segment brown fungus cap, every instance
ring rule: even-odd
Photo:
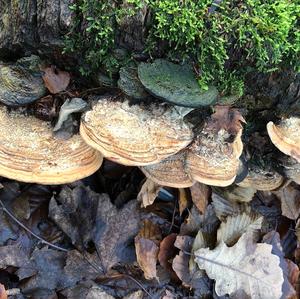
[[[260,191],[267,191],[274,190],[280,187],[284,181],[284,179],[280,174],[275,171],[271,170],[264,170],[258,167],[251,167],[249,170],[247,177],[241,182],[237,184],[242,187],[250,187]]]
[[[148,106],[138,105],[134,105],[130,106],[128,102],[113,101],[111,98],[105,98],[98,101],[91,110],[85,113],[82,118],[80,129],[80,133],[82,137],[89,145],[98,150],[108,159],[118,163],[130,166],[142,166],[157,163],[166,158],[178,152],[190,144],[193,138],[192,126],[183,120],[183,118],[175,108],[167,108],[162,106],[152,105]]]
[[[241,140],[242,128],[235,137],[232,143],[227,141],[228,135],[225,130],[220,130],[217,135],[211,134],[204,130],[197,137],[190,147],[189,147],[186,161],[187,167],[193,179],[202,183],[209,185],[225,187],[232,184],[236,177],[239,167],[239,157],[242,155],[243,145]]]
[[[217,109],[216,113],[219,115],[217,121],[215,120],[216,114],[213,114],[211,119],[207,121],[202,130],[197,135],[192,144],[178,154],[168,158],[156,165],[146,166],[141,168],[145,175],[159,184],[173,187],[186,187],[194,181],[198,181],[207,185],[220,186],[227,186],[233,183],[237,174],[239,166],[239,158],[242,154],[243,146],[241,139],[242,127],[239,122],[243,120],[236,110],[235,113],[237,122],[233,125],[225,122],[223,125],[218,124],[225,118],[232,112],[228,107],[222,107]],[[183,186],[180,184],[187,184]],[[219,117],[221,115],[222,120]]]
[[[184,150],[174,155],[169,157],[158,163],[151,165],[145,166],[140,168],[145,175],[153,181],[158,184],[164,186],[176,188],[185,188],[189,187],[193,185],[194,181],[190,175],[186,170],[185,163],[187,151]]]
[[[277,125],[270,121],[267,125],[267,130],[271,140],[276,147],[282,152],[287,155],[291,156],[299,162],[300,162],[300,117],[289,117],[291,118],[284,119]]]
[[[58,139],[53,136],[50,124],[30,116],[25,116],[14,112],[8,113],[6,108],[0,107],[0,120],[1,124],[0,137],[0,176],[24,182],[44,184],[60,184],[69,183],[86,177],[94,173],[101,165],[103,160],[101,154],[87,145],[78,134],[67,140]]]

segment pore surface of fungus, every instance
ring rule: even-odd
[[[1,125],[0,136],[0,176],[26,182],[45,184],[60,184],[72,182],[88,176],[95,172],[101,165],[102,161],[102,157],[100,153],[88,146],[78,134],[67,140],[59,139],[53,136],[50,124],[30,116],[25,116],[14,112],[8,113],[5,107],[0,107],[0,121]]]
[[[81,136],[89,145],[98,150],[107,158],[118,163],[131,166],[140,166],[154,164],[178,152],[190,144],[193,138],[192,125],[184,121],[179,112],[174,107],[170,108],[154,105],[147,106],[137,105],[130,106],[127,102],[113,101],[108,98],[101,99],[94,105],[92,110],[85,113],[82,118],[80,129]]]
[[[291,118],[283,119],[277,126],[272,122],[267,123],[267,127],[268,133],[272,142],[279,150],[287,155],[291,156],[299,162],[300,162],[300,117],[289,117]]]

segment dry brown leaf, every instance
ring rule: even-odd
[[[299,275],[300,273],[299,268],[295,263],[288,259],[285,259],[286,263],[287,263],[288,275],[288,279],[291,285],[296,289],[298,283]]]
[[[56,94],[66,89],[70,82],[70,75],[68,72],[62,71],[58,69],[54,66],[52,66],[44,69],[43,68],[44,73],[43,77],[44,83],[47,88],[52,94]]]
[[[298,185],[297,187],[297,184],[292,182],[288,185],[275,192],[273,192],[281,201],[281,205],[282,215],[283,215],[290,219],[295,220],[297,219],[300,213],[300,190]]]
[[[170,261],[175,255],[177,250],[174,246],[175,241],[177,236],[177,234],[173,233],[167,236],[161,241],[159,250],[158,259],[161,266],[170,273],[172,274],[174,273],[175,274],[172,268],[172,265]]]
[[[284,281],[282,287],[282,299],[297,299],[295,288],[296,284],[298,280],[299,272],[298,266],[291,261],[285,258],[283,252],[280,238],[279,233],[275,231],[271,231],[264,236],[263,241],[268,244],[272,244],[272,253],[279,257],[280,261],[280,268],[282,268]]]
[[[158,226],[150,221],[151,220],[146,219],[143,223],[143,227],[141,229],[139,233],[135,238],[135,247],[138,264],[143,271],[146,279],[158,279],[156,265],[158,260],[159,246],[162,237],[161,232]]]
[[[229,134],[236,136],[236,135],[242,127],[241,122],[245,123],[245,121],[243,117],[240,112],[236,109],[234,109],[229,106],[215,106],[215,113],[211,115],[211,119],[208,124],[210,129],[214,131],[214,132],[218,132],[222,129],[226,130]]]
[[[153,203],[159,192],[162,188],[162,186],[161,186],[149,179],[147,179],[143,185],[137,197],[138,201],[141,202],[141,206],[145,208]]]
[[[178,199],[179,205],[179,210],[181,216],[184,211],[189,205],[189,199],[188,195],[187,190],[183,188],[182,188],[177,189],[179,190],[179,201]]]
[[[257,190],[251,187],[243,187],[236,185],[232,185],[225,188],[214,188],[219,194],[220,195],[226,199],[232,202],[250,202],[253,198]]]
[[[7,295],[4,285],[3,286],[0,282],[0,299],[7,299],[8,298]]]
[[[192,200],[195,205],[202,214],[204,214],[209,201],[209,199],[211,195],[211,188],[208,186],[204,184],[197,182],[192,186],[191,185],[190,189]]]
[[[143,271],[146,279],[157,279],[157,272],[156,267],[159,249],[158,245],[153,241],[149,239],[147,239],[137,236],[135,239],[135,246],[137,258],[137,261],[140,267]]]
[[[143,223],[142,227],[140,230],[138,236],[142,237],[143,238],[153,240],[158,246],[162,238],[161,231],[158,225],[154,224],[154,223],[147,219],[143,221]]]
[[[222,296],[227,294],[232,298],[240,299],[247,298],[257,299],[261,298],[268,299],[280,299],[282,295],[282,286],[284,281],[283,272],[279,265],[280,261],[279,257],[271,253],[272,249],[272,245],[262,243],[254,244],[252,234],[245,233],[233,247],[228,247],[223,241],[214,249],[204,248],[200,249],[195,252],[195,259],[200,269],[205,270],[208,276],[216,281],[215,289],[218,296]]]
[[[191,209],[187,212],[189,213],[188,216],[181,225],[180,228],[180,234],[183,235],[193,235],[197,233],[203,223],[203,215],[201,215],[198,209],[197,209],[194,204]]]
[[[260,230],[262,225],[263,218],[261,215],[254,213],[244,213],[233,216],[228,216],[224,222],[222,222],[217,232],[217,245],[222,241],[227,244],[226,245],[230,246],[234,245],[243,233],[251,231],[254,232]]]
[[[172,267],[183,284],[184,286],[193,288],[203,294],[210,293],[210,284],[207,278],[202,271],[195,267],[190,268],[190,255],[183,253],[186,252],[190,252],[193,242],[193,238],[186,236],[177,236],[175,243],[175,246],[181,250],[177,256],[173,260]]]

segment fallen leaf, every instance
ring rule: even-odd
[[[300,213],[300,190],[296,183],[293,182],[288,185],[275,192],[273,192],[281,201],[281,205],[282,215],[283,215],[290,219],[295,220],[297,219]]]
[[[240,112],[236,109],[234,109],[229,106],[222,106],[218,105],[214,107],[215,111],[211,116],[211,118],[208,124],[210,129],[217,133],[218,132],[222,129],[235,136],[240,130],[242,127],[241,123],[245,123],[245,121],[243,117]]]
[[[197,232],[200,228],[203,222],[203,215],[201,215],[198,209],[193,205],[191,209],[189,212],[188,216],[181,225],[180,230],[180,234],[183,235],[193,235],[197,233]]]
[[[0,282],[0,299],[7,299],[7,295],[4,285],[3,286]]]
[[[204,214],[210,198],[211,194],[211,188],[208,186],[204,184],[197,182],[192,186],[191,185],[190,189],[192,200],[195,205],[202,214]]]
[[[177,235],[178,234],[172,233],[164,238],[161,242],[160,244],[158,256],[158,260],[161,266],[170,273],[173,274],[172,263],[170,262],[174,257],[177,251],[174,245]]]
[[[72,287],[66,289],[61,292],[67,299],[112,299],[116,298],[108,294],[99,286],[94,282],[89,280],[88,281],[84,281],[79,284]]]
[[[184,286],[194,288],[196,293],[200,297],[210,295],[211,284],[209,280],[205,274],[202,273],[204,272],[194,268],[192,272],[190,270],[189,263],[190,259],[190,255],[184,253],[187,252],[191,252],[192,245],[193,241],[193,238],[186,236],[177,236],[176,240],[175,245],[180,251],[178,255],[173,259],[172,267],[183,284]]]
[[[296,298],[296,292],[294,288],[298,280],[299,274],[299,270],[298,266],[291,261],[287,259],[285,259],[281,244],[280,243],[280,239],[279,235],[276,231],[272,231],[264,236],[263,241],[268,244],[272,245],[272,253],[280,258],[280,267],[283,272],[284,281],[282,287],[282,295],[281,299],[289,299]]]
[[[32,254],[32,255],[21,267],[16,273],[20,280],[24,280],[22,284],[22,292],[25,294],[29,294],[34,298],[38,298],[43,295],[44,296],[48,295],[49,296],[55,292],[55,290],[60,290],[70,286],[72,283],[67,275],[66,275],[63,270],[67,253],[51,249],[44,248],[42,249],[35,249]]]
[[[44,69],[43,70],[44,74],[43,77],[44,83],[47,88],[52,94],[56,94],[66,89],[70,82],[70,75],[68,72],[62,71],[58,69],[54,66],[52,66]]]
[[[272,249],[271,245],[263,243],[254,244],[252,234],[247,233],[243,235],[233,247],[228,247],[223,241],[214,249],[204,248],[200,249],[195,252],[195,260],[200,269],[205,270],[208,276],[216,281],[215,288],[217,295],[220,296],[227,294],[232,298],[237,298],[241,299],[250,297],[254,299],[262,298],[267,299],[280,299],[282,295],[281,289],[284,281],[283,272],[279,265],[280,261],[279,257],[271,253]]]
[[[214,208],[215,212],[217,216],[221,221],[225,220],[227,216],[232,216],[240,214],[246,211],[250,210],[250,207],[244,203],[239,203],[230,201],[215,193],[213,193],[212,196],[212,204]]]
[[[78,249],[83,250],[87,247],[89,242],[93,239],[95,229],[101,229],[97,227],[97,217],[97,212],[99,203],[98,200],[100,196],[84,186],[78,186],[73,189],[67,186],[64,186],[59,194],[55,199],[54,197],[50,200],[49,207],[49,216],[71,240],[73,245],[75,245]]]
[[[157,279],[158,281],[157,269],[156,265],[158,260],[159,245],[162,237],[159,227],[155,224],[148,220],[144,220],[143,225],[139,233],[135,238],[135,247],[138,264],[143,271],[146,279]]]
[[[5,246],[1,246],[0,249],[0,269],[5,269],[9,266],[17,267],[18,268],[22,266],[27,261],[28,257],[25,253],[19,246],[15,245],[9,245]]]
[[[94,243],[101,257],[103,271],[106,272],[113,266],[119,262],[128,262],[134,260],[134,248],[130,245],[137,234],[140,220],[140,216],[136,201],[131,201],[124,205],[121,209],[118,209],[111,203],[108,194],[99,194],[92,191],[87,187],[79,185],[73,189],[64,186],[57,199],[52,198],[50,202],[49,209],[50,216],[54,221],[71,239],[73,244],[82,251],[86,250],[90,242]]]
[[[293,287],[296,291],[297,284],[298,286],[299,274],[300,274],[299,267],[292,261],[288,259],[285,259],[286,263],[287,263],[288,275],[288,280],[289,282]]]
[[[179,212],[181,216],[182,214],[189,205],[189,200],[187,190],[183,188],[180,188],[178,189],[179,193],[178,199],[179,207]]]
[[[218,191],[219,194],[226,199],[233,202],[250,202],[253,198],[257,190],[253,188],[249,187],[243,187],[236,185],[232,185],[225,188],[214,188],[215,191]]]
[[[135,239],[135,244],[137,259],[139,265],[143,271],[146,279],[158,279],[156,267],[159,249],[158,245],[153,241],[152,240],[143,238],[139,236],[138,235]]]
[[[154,204],[153,203],[159,192],[162,188],[163,187],[153,182],[152,180],[148,179],[147,179],[143,185],[137,197],[137,200],[142,203],[141,204],[142,207],[146,207],[152,204]]]
[[[231,246],[235,244],[241,236],[241,235],[247,231],[250,232],[255,232],[261,229],[263,217],[255,213],[247,213],[243,213],[235,216],[228,216],[224,222],[222,222],[217,232],[217,244],[223,241],[226,245]]]
[[[75,284],[81,281],[86,281],[94,279],[98,276],[103,274],[103,270],[99,260],[99,257],[95,254],[91,254],[87,252],[81,254],[79,251],[75,250],[68,251],[64,268],[64,272],[69,279],[72,285],[76,285]]]

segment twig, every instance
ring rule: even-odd
[[[2,208],[3,212],[4,212],[10,217],[21,227],[33,236],[42,242],[42,243],[54,248],[61,251],[68,252],[68,250],[66,249],[53,244],[45,240],[39,236],[37,235],[28,228],[22,223],[7,209],[2,201],[3,200],[0,200],[0,204]]]
[[[174,202],[174,207],[173,212],[171,225],[169,229],[168,234],[170,234],[170,232],[171,232],[175,222],[175,216],[177,205],[177,201]]]

